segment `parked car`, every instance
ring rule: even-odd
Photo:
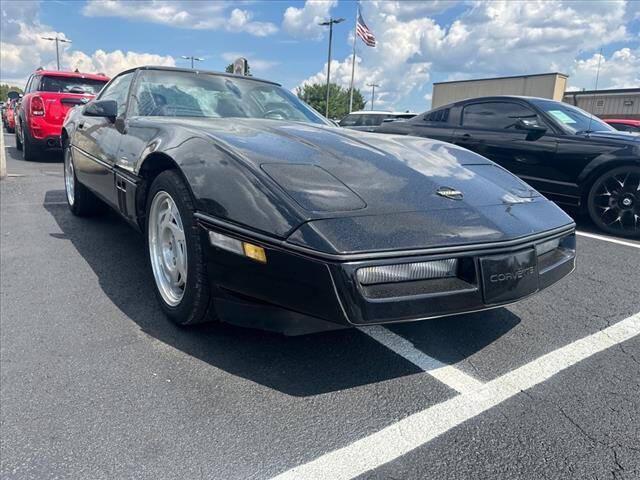
[[[395,112],[383,111],[364,110],[353,112],[345,116],[338,124],[342,127],[356,130],[373,131],[375,127],[381,125],[382,123],[397,120],[405,120],[413,118],[416,114],[409,112]]]
[[[640,120],[626,119],[605,119],[604,121],[611,126],[617,130],[629,132],[634,133],[640,133]]]
[[[125,71],[113,79],[92,102],[69,113],[63,128],[65,187],[69,208],[74,215],[96,214],[104,201],[143,233],[160,306],[170,319],[184,325],[219,318],[229,322],[298,334],[351,326],[422,319],[485,309],[518,301],[549,286],[573,271],[575,254],[574,223],[561,209],[495,163],[455,145],[412,137],[389,137],[335,127],[278,84],[256,78],[164,67],[143,67]]]
[[[377,128],[376,132],[421,136],[449,142],[463,147],[489,158],[523,179],[549,198],[562,205],[574,207],[587,211],[597,227],[608,233],[633,237],[640,237],[640,138],[617,131],[599,119],[576,107],[563,103],[541,98],[506,96],[469,99],[444,106],[422,114],[407,122],[384,124]]]
[[[16,106],[19,100],[18,98],[10,99],[5,109],[4,118],[4,122],[5,128],[8,133],[14,133],[16,124],[15,120],[16,118],[15,111],[16,113]]]
[[[16,148],[22,151],[23,158],[28,161],[36,160],[42,152],[61,149],[60,136],[63,122],[69,108],[86,103],[94,97],[109,80],[105,75],[75,72],[49,71],[40,69],[30,76],[27,82],[23,98],[16,119]]]

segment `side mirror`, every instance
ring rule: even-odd
[[[547,130],[547,128],[539,124],[534,120],[528,120],[520,118],[515,124],[515,128],[519,130],[523,130],[527,132],[527,140],[535,140],[541,137]]]
[[[114,122],[117,116],[117,102],[114,100],[102,100],[91,102],[85,106],[83,113],[87,116],[98,117],[103,117],[107,118],[111,121]]]

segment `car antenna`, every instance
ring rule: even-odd
[[[601,46],[599,53],[597,69],[596,73],[595,86],[592,102],[592,112],[590,112],[589,123],[587,132],[589,134],[592,121],[594,114],[596,102],[596,98],[598,87],[599,76],[600,68],[602,57],[602,48]]]

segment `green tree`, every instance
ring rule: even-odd
[[[231,63],[225,68],[225,72],[229,73],[233,73],[234,69],[234,67],[233,63]],[[252,76],[249,64],[247,60],[247,76]]]
[[[344,88],[332,82],[329,86],[330,91],[329,108],[329,117],[333,119],[340,119],[349,113],[350,92],[348,88]],[[326,84],[317,84],[306,84],[296,89],[297,96],[322,114],[325,114],[326,100]],[[364,99],[360,91],[356,87],[353,94],[353,110],[359,110],[363,108],[365,104]]]
[[[19,93],[23,93],[22,89],[16,86],[11,86],[7,84],[0,84],[0,101],[5,102],[8,100],[7,94],[12,91],[15,91]]]

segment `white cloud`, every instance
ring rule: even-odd
[[[595,77],[594,52],[604,45],[626,42],[629,46],[617,49],[602,65],[600,87],[640,86],[638,34],[629,32],[629,26],[638,7],[622,0],[602,1],[516,1],[470,2],[463,13],[446,26],[429,16],[451,7],[450,3],[394,2],[380,1],[362,3],[363,17],[378,39],[377,48],[366,48],[358,39],[358,56],[362,59],[357,66],[356,85],[364,92],[364,84],[373,81],[381,84],[380,98],[386,107],[402,108],[406,96],[416,99],[425,98],[423,91],[431,88],[429,81],[435,73],[449,80],[556,71],[570,74],[570,85],[591,88]],[[332,64],[332,79],[346,86],[350,77],[350,58]],[[322,70],[303,81],[325,80],[326,63]]]
[[[110,52],[99,50],[90,55],[77,50],[68,52],[63,59],[65,63],[71,69],[77,69],[83,72],[102,72],[109,76],[113,76],[122,71],[133,67],[146,65],[167,66],[175,66],[175,61],[172,57],[146,53],[139,53],[130,51],[124,52],[117,50]]]
[[[57,32],[39,21],[37,3],[3,2],[0,23],[1,40],[0,45],[0,78],[4,81],[10,81],[23,85],[30,74],[38,67],[56,69],[56,59],[55,42],[43,40],[41,36],[68,38],[63,32]],[[73,49],[73,44],[60,44],[61,69],[66,70],[78,69],[85,72],[103,72],[109,75],[113,75],[125,69],[145,64],[170,66],[176,64],[172,56],[164,56],[147,53],[98,50],[90,54]]]
[[[284,14],[282,26],[285,31],[296,38],[304,38],[318,40],[322,38],[325,32],[326,28],[317,24],[328,19],[330,15],[330,9],[337,5],[337,0],[307,0],[302,8],[288,7]]]
[[[215,30],[222,29],[232,32],[244,32],[257,36],[266,36],[277,32],[278,28],[274,23],[253,21],[253,13],[236,7],[229,13],[230,8],[247,2],[236,2],[224,0],[210,1],[168,0],[150,0],[142,1],[120,0],[89,0],[83,8],[83,14],[87,16],[102,17],[107,16],[124,18],[161,24],[181,28],[201,30]]]
[[[612,53],[608,59],[603,56],[596,54],[584,60],[575,60],[573,67],[570,71],[569,83],[573,90],[579,90],[583,89],[591,90],[595,88],[595,82],[598,66],[598,62],[600,59],[600,71],[598,83],[598,88],[636,88],[640,87],[640,48],[633,49],[629,48],[623,48]]]
[[[529,73],[547,71],[552,64],[559,65],[561,70],[566,70],[578,53],[598,48],[603,44],[626,40],[629,35],[624,24],[628,19],[626,11],[627,5],[623,0],[579,2],[542,1],[510,2],[504,1],[478,2],[468,11],[446,28],[436,24],[426,25],[421,33],[419,52],[412,61],[432,61],[436,69],[449,72],[472,72],[475,76],[482,74]]]
[[[411,19],[418,17],[437,14],[443,12],[459,3],[459,0],[442,0],[420,1],[394,0],[373,0],[371,3],[380,11],[394,16],[402,20]]]

